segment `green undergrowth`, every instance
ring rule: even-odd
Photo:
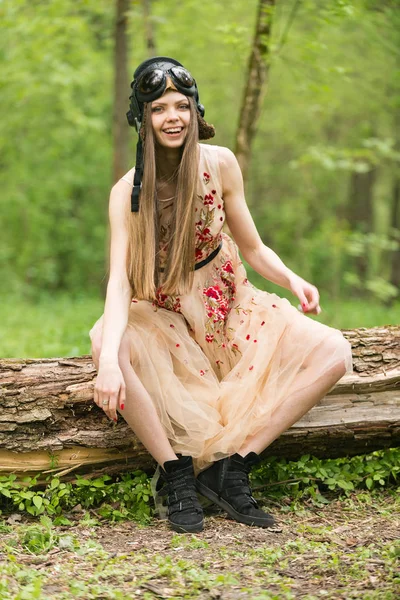
[[[61,525],[70,523],[65,515],[78,506],[83,509],[96,509],[97,515],[111,521],[130,519],[143,523],[149,522],[152,514],[150,480],[146,473],[136,471],[131,473],[126,473],[113,478],[107,475],[92,479],[79,476],[72,482],[63,482],[57,477],[48,478],[44,488],[42,482],[38,482],[38,476],[19,479],[14,474],[0,477],[0,510],[4,513],[15,511],[25,512],[33,516],[46,515],[54,517],[56,525]]]
[[[150,485],[150,478],[145,472],[136,471],[112,477],[107,474],[97,478],[78,476],[71,482],[64,482],[58,477],[48,476],[44,486],[42,478],[39,482],[39,476],[19,478],[14,474],[0,477],[0,509],[3,514],[17,511],[34,516],[46,515],[54,518],[56,524],[62,525],[70,523],[66,515],[77,507],[83,510],[94,509],[98,517],[112,521],[119,521],[129,519],[145,524],[151,520],[153,509]],[[306,454],[297,461],[289,461],[273,457],[265,460],[251,473],[252,483],[255,494],[260,499],[280,501],[286,498],[286,507],[299,500],[309,500],[317,506],[329,503],[330,499],[339,495],[349,495],[356,490],[377,490],[398,485],[398,480],[400,469],[400,448],[392,448],[350,458],[330,459],[320,459]]]
[[[308,455],[304,455],[297,461],[289,461],[272,457],[262,462],[252,473],[252,479],[255,491],[267,497],[300,499],[309,498],[317,505],[328,503],[327,495],[342,493],[347,495],[357,489],[373,490],[397,484],[400,472],[400,447],[373,452],[369,454],[355,456],[350,458],[326,459],[321,459]]]

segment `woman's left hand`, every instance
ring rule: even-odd
[[[322,311],[319,305],[319,293],[317,288],[300,277],[294,274],[290,277],[290,283],[289,288],[293,294],[297,296],[300,301],[303,312],[306,313],[318,314]]]

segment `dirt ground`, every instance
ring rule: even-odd
[[[5,518],[1,541],[0,598],[4,600],[63,599],[69,598],[126,600],[132,598],[165,598],[178,599],[189,598],[229,600],[254,599],[296,599],[332,598],[347,600],[353,598],[395,600],[400,598],[400,500],[394,491],[376,494],[358,493],[346,499],[334,501],[322,509],[302,504],[297,507],[268,507],[279,523],[274,530],[251,528],[229,520],[223,515],[207,510],[205,530],[197,535],[177,534],[169,530],[167,523],[154,520],[151,525],[143,527],[131,522],[103,523],[94,512],[68,515],[75,520],[73,526],[54,527],[46,549],[40,555],[26,552],[27,532],[32,530],[32,521],[14,522],[13,517]]]

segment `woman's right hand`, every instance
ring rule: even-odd
[[[94,390],[94,401],[107,415],[111,419],[117,422],[117,406],[123,411],[126,397],[126,388],[124,379],[118,363],[100,363],[97,378]]]

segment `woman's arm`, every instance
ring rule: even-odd
[[[118,363],[118,352],[122,337],[127,325],[132,293],[128,279],[126,266],[128,247],[128,232],[126,222],[126,207],[130,200],[130,187],[125,181],[118,181],[111,190],[109,206],[109,215],[111,236],[110,249],[110,272],[107,290],[104,313],[102,345],[99,362],[101,366],[106,363]]]
[[[287,267],[275,252],[263,243],[258,232],[245,200],[242,174],[239,165],[235,156],[229,149],[220,147],[218,151],[227,224],[240,250],[245,261],[257,272],[266,279],[291,291],[298,296],[305,311],[320,313],[319,296],[316,288],[303,280]]]
[[[127,203],[130,203],[130,188],[125,181],[120,181],[111,189],[109,208],[109,214],[111,233],[110,256],[110,273],[104,311],[101,350],[99,359],[98,374],[94,390],[94,400],[97,405],[104,410],[110,419],[117,421],[117,407],[123,410],[125,399],[125,382],[118,361],[119,349],[123,335],[127,325],[129,308],[131,300],[131,290],[127,275],[126,263],[128,247],[128,233],[125,221]]]

